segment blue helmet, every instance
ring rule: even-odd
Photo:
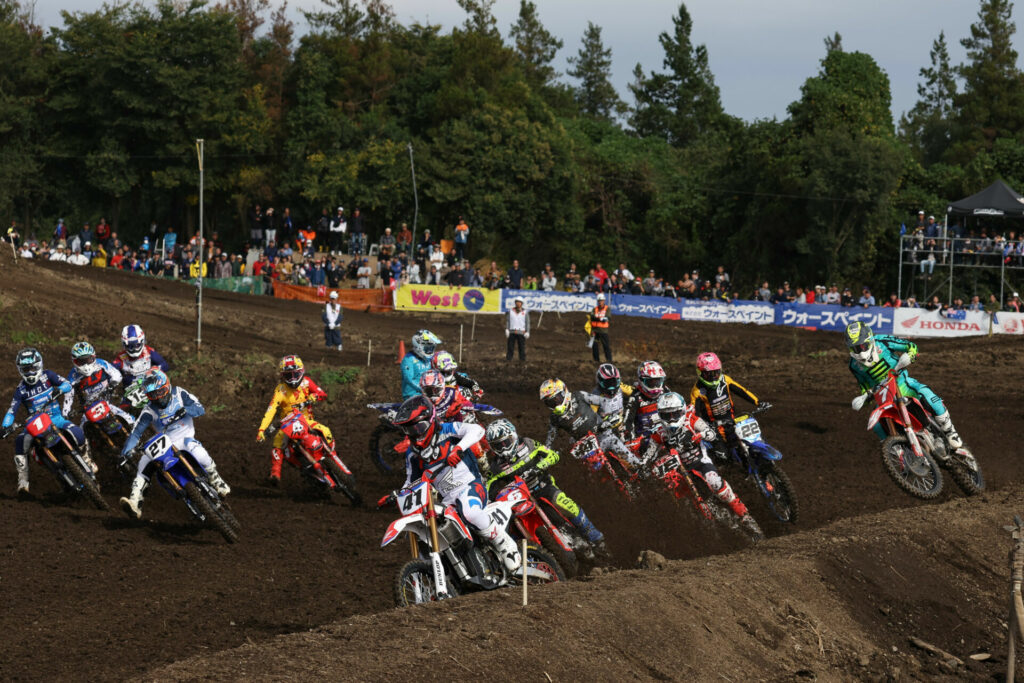
[[[146,345],[146,339],[145,334],[141,326],[132,324],[124,327],[121,334],[122,344],[125,351],[130,358],[138,358],[142,353]]]
[[[422,328],[412,336],[411,343],[413,353],[422,360],[426,361],[430,361],[438,345],[442,343],[441,339],[431,332]]]
[[[171,392],[171,384],[166,374],[158,368],[152,368],[145,373],[144,379],[143,388],[150,402],[161,408],[165,407],[169,401]]]
[[[78,342],[72,347],[71,354],[72,363],[78,371],[84,375],[90,375],[97,370],[96,355],[94,347],[88,342]]]

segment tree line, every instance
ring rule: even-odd
[[[372,232],[411,221],[414,209],[408,145],[414,150],[419,198],[419,226],[444,235],[461,215],[472,225],[471,254],[531,265],[626,261],[635,272],[648,267],[673,278],[687,268],[727,264],[742,285],[766,280],[890,281],[900,224],[924,207],[930,213],[1002,176],[1011,186],[1024,187],[1024,79],[1011,43],[1015,29],[1009,0],[981,0],[976,21],[964,30],[965,63],[951,65],[944,32],[935,39],[913,109],[894,121],[889,78],[870,55],[844,50],[839,34],[826,38],[822,57],[782,119],[740,120],[724,112],[705,46],[692,43],[692,19],[682,3],[659,38],[665,57],[659,70],[635,69],[628,105],[610,83],[612,55],[592,22],[562,75],[552,65],[564,42],[543,28],[534,2],[522,0],[517,20],[503,35],[492,13],[493,0],[458,0],[466,21],[447,33],[435,25],[400,23],[386,0],[329,0],[304,14],[310,30],[299,37],[283,9],[263,0],[160,0],[152,6],[116,3],[94,12],[62,13],[62,26],[42,29],[18,0],[0,0],[0,212],[45,237],[59,216],[76,225],[104,216],[127,238],[170,223],[186,234],[195,230],[198,175],[194,139],[205,138],[207,228],[240,245],[247,238],[246,211],[255,202],[289,208],[305,224],[339,203],[364,210]]]

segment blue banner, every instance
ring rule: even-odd
[[[893,334],[893,309],[885,307],[843,307],[836,305],[814,304],[775,304],[774,324],[779,325],[802,327],[830,331],[843,331],[849,323],[860,322],[869,325],[876,334]]]

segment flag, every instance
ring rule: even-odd
[[[906,234],[907,230],[905,224],[906,223],[901,223],[900,236],[902,236]]]

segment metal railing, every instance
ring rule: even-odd
[[[1024,275],[1024,236],[1009,242],[1003,238],[953,237],[924,237],[917,235],[902,235],[900,242],[900,263],[898,285],[901,298],[915,289],[915,280],[925,280],[925,298],[930,298],[948,286],[948,302],[953,301],[953,289],[957,271],[975,272],[974,285],[977,286],[977,273],[984,271],[991,273],[999,272],[999,298],[1000,306],[1004,305],[1006,288],[1013,288],[1007,279],[1008,275]],[[905,277],[904,271],[909,268],[911,276]]]

